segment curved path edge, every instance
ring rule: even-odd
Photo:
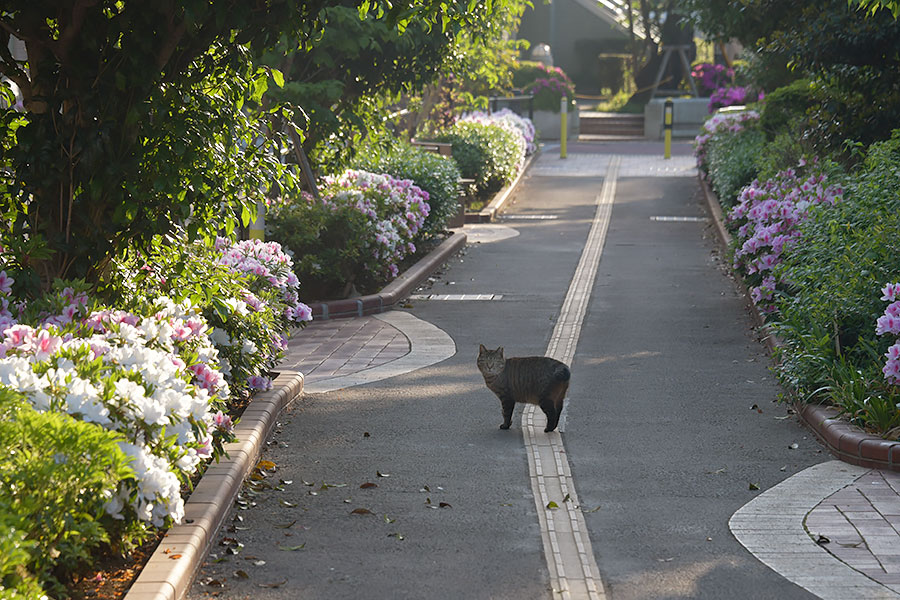
[[[808,533],[805,524],[806,515],[830,495],[851,484],[866,473],[866,469],[836,461],[829,461],[808,468],[759,495],[736,512],[729,521],[729,528],[740,543],[758,559],[787,579],[825,600],[899,598],[895,592],[849,566],[818,545]]]
[[[302,394],[304,378],[300,372],[282,370],[274,380],[272,390],[256,394],[234,428],[238,441],[224,445],[228,456],[217,463],[211,463],[185,503],[185,516],[182,522],[170,528],[125,596],[125,600],[178,600],[186,594],[224,521],[245,478],[254,467],[280,412]]]
[[[835,408],[821,405],[796,403],[795,408],[802,421],[816,436],[832,455],[844,462],[864,467],[885,469],[900,472],[900,442],[886,440],[870,434],[839,417],[839,411]],[[730,247],[732,240],[731,236],[724,226],[724,215],[717,197],[705,180],[700,176],[700,183],[707,206],[713,218],[719,240],[725,248]],[[780,345],[780,340],[768,331],[764,320],[753,303],[747,302],[758,328],[765,334],[764,341],[773,354]],[[741,285],[745,297],[750,298],[742,281],[737,280]]]
[[[304,392],[310,394],[324,393],[340,389],[374,382],[410,372],[442,361],[455,355],[456,345],[452,338],[441,329],[408,313],[397,310],[372,316],[395,327],[406,336],[410,344],[410,352],[402,357],[383,364],[348,375],[319,380],[309,384],[304,388]]]

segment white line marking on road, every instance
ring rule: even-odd
[[[605,600],[606,596],[574,484],[561,435],[565,420],[565,410],[560,419],[558,431],[543,433],[544,420],[537,424],[535,405],[526,405],[522,415],[522,427],[529,464],[530,476],[543,537],[544,547],[553,590],[566,600]],[[571,365],[609,225],[615,194],[620,158],[613,155],[609,161],[591,229],[545,354]]]
[[[432,300],[455,301],[493,301],[503,299],[503,294],[418,294],[409,296],[409,300]]]
[[[868,470],[839,461],[829,461],[808,468],[759,495],[736,512],[729,521],[729,528],[740,543],[759,560],[787,579],[825,600],[900,598],[897,593],[868,577],[839,560],[816,543],[806,530],[804,517],[823,500],[861,477]]]
[[[650,219],[652,221],[665,222],[704,222],[709,220],[704,217],[688,216],[651,216]]]

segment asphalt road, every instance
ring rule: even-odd
[[[479,344],[505,347],[508,355],[543,355],[588,232],[602,179],[587,177],[529,177],[507,214],[556,215],[556,219],[506,220],[521,234],[497,243],[470,246],[435,282],[432,293],[503,294],[497,301],[416,301],[408,312],[445,330],[456,341],[457,355],[431,367],[372,384],[306,398],[287,413],[265,457],[276,465],[263,482],[283,489],[261,489],[224,536],[242,543],[218,546],[191,591],[190,598],[260,599],[552,598],[517,412],[511,430],[500,431],[500,402],[486,389],[474,363]],[[778,391],[740,295],[718,264],[710,226],[701,221],[653,221],[652,216],[703,217],[695,180],[688,178],[620,179],[608,236],[573,366],[564,439],[607,595],[614,599],[707,598],[808,598],[812,596],[759,563],[729,533],[726,520],[755,495],[751,483],[763,490],[825,457],[808,433],[774,401]]]

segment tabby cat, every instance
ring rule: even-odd
[[[480,345],[477,365],[483,376],[487,387],[498,396],[501,402],[503,417],[502,430],[510,427],[512,415],[517,402],[537,404],[547,416],[546,432],[552,432],[557,426],[570,380],[570,369],[563,363],[550,357],[522,357],[505,359],[503,347],[493,350],[486,349],[484,345]]]

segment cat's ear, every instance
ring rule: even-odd
[[[505,349],[501,346],[495,351],[501,355],[499,356],[503,356],[504,350]]]
[[[479,344],[479,353],[482,354],[486,352],[487,352],[487,350],[483,344]]]

